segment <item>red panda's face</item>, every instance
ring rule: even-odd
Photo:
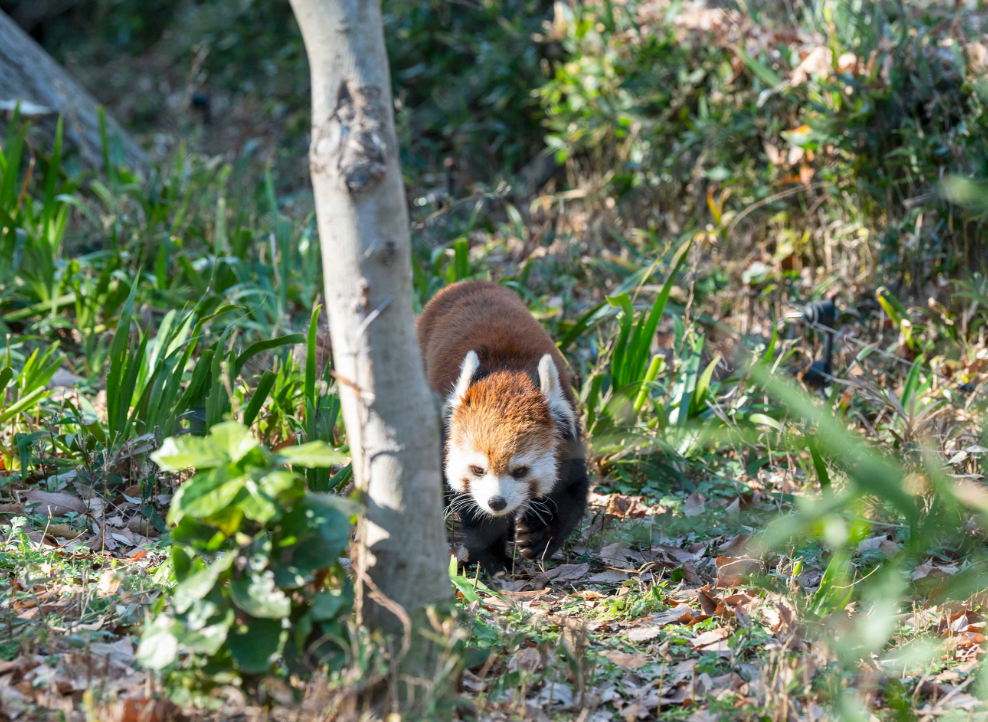
[[[472,384],[472,378],[477,369],[476,354],[470,353],[462,366],[461,378],[447,404],[447,424],[446,477],[453,490],[468,496],[481,512],[494,516],[514,515],[528,503],[551,492],[556,482],[561,425],[572,423],[572,411],[559,390],[558,373],[547,355],[548,365],[540,363],[540,388],[523,372],[498,371]],[[557,408],[560,401],[565,405],[565,409]]]

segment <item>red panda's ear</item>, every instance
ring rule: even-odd
[[[447,400],[446,405],[449,410],[455,409],[463,400],[479,367],[479,359],[475,351],[470,350],[466,355],[461,365],[460,375],[452,393]]]
[[[576,421],[574,411],[567,400],[563,392],[559,377],[559,372],[551,355],[547,353],[541,359],[538,367],[540,386],[541,390],[547,401],[551,413],[556,421],[566,427],[567,431],[575,437],[576,433]]]

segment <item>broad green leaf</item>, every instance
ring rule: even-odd
[[[173,604],[177,613],[181,614],[186,612],[194,602],[203,598],[212,590],[221,575],[230,569],[235,558],[231,553],[215,560],[212,564],[191,575],[175,587],[173,599]]]
[[[281,509],[278,498],[282,491],[289,489],[296,483],[296,476],[289,472],[275,472],[260,482],[253,479],[247,479],[244,489],[236,503],[238,508],[250,519],[265,524],[277,517]]]
[[[272,660],[280,651],[287,634],[282,628],[281,621],[273,619],[255,619],[234,629],[227,638],[228,647],[239,669],[245,673],[260,674],[269,670]]]
[[[293,574],[304,575],[329,566],[345,551],[349,544],[350,518],[359,507],[347,499],[327,494],[309,494],[285,514],[281,522],[281,539],[277,542],[291,552],[285,563]]]
[[[215,425],[210,429],[209,437],[227,456],[230,463],[236,464],[253,449],[259,445],[259,441],[255,438],[245,426],[235,421],[229,421]]]
[[[352,589],[348,588],[339,592],[319,592],[314,596],[309,614],[314,621],[324,621],[336,619],[341,616],[347,614],[353,602]]]
[[[175,633],[181,630],[181,624],[166,616],[160,616],[145,631],[140,644],[136,652],[136,659],[146,669],[161,670],[176,660],[179,646]]]
[[[278,452],[280,459],[285,463],[306,467],[326,468],[347,463],[348,457],[323,441],[313,441],[302,445],[285,447]]]
[[[300,479],[293,473],[286,471],[274,471],[261,478],[258,483],[260,490],[265,494],[275,499],[284,492],[289,490],[293,487],[300,484]]]
[[[252,436],[247,428],[235,421],[230,421],[213,426],[206,438],[187,435],[180,437],[170,437],[163,442],[162,447],[151,456],[162,470],[173,471],[189,468],[202,469],[210,469],[237,463],[260,443]]]
[[[227,609],[226,613],[217,621],[197,629],[192,629],[186,625],[175,625],[179,628],[175,632],[178,642],[185,648],[194,653],[209,655],[215,654],[220,650],[227,639],[229,631],[235,620],[235,615],[233,609]]]
[[[222,467],[197,474],[180,486],[178,491],[172,501],[167,518],[169,525],[177,524],[183,517],[188,516],[201,519],[216,514],[229,505],[244,487],[247,477],[228,467]]]
[[[269,571],[261,574],[254,574],[240,578],[229,585],[230,596],[236,606],[253,617],[267,619],[280,619],[288,616],[291,611],[291,600],[275,584],[273,573]]]
[[[161,447],[151,455],[151,459],[164,471],[176,471],[191,468],[205,470],[225,466],[228,462],[226,455],[221,452],[209,438],[197,437],[189,435],[178,437],[170,437],[164,440]]]

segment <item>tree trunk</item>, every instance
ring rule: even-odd
[[[24,116],[42,118],[41,125],[55,127],[53,117],[62,113],[66,141],[77,148],[84,162],[91,167],[100,168],[103,164],[103,152],[96,101],[78,84],[31,38],[6,15],[0,11],[0,117],[10,114],[19,101]],[[134,170],[147,171],[148,163],[145,153],[121,128],[112,118],[107,117],[107,132],[111,142],[119,141],[123,154],[123,163]],[[43,118],[53,116],[46,122]]]
[[[369,627],[394,632],[403,630],[408,621],[422,620],[425,607],[447,601],[451,596],[442,510],[442,481],[438,410],[425,380],[414,328],[409,227],[393,117],[390,83],[379,0],[291,0],[303,36],[312,74],[312,139],[309,158],[322,252],[332,351],[357,488],[363,491],[366,507],[357,531],[358,619]],[[408,613],[404,619],[382,604],[378,591]]]

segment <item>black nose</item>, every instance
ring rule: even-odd
[[[500,496],[489,498],[488,503],[491,509],[495,511],[501,511],[506,507],[507,503],[505,499]]]

